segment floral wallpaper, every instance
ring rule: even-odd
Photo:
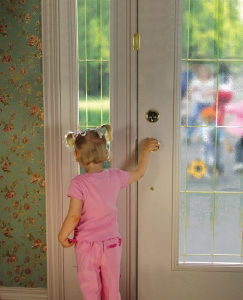
[[[0,165],[0,286],[17,287],[46,287],[46,256],[45,223],[45,194],[44,161],[43,107],[42,66],[41,19],[41,0],[0,0],[0,132],[1,136]]]

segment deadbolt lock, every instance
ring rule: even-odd
[[[148,122],[154,123],[158,121],[159,119],[159,112],[153,109],[149,110],[146,114],[145,117]]]

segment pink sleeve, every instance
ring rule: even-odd
[[[81,200],[84,200],[84,198],[83,194],[82,189],[79,182],[76,180],[74,180],[77,178],[72,179],[69,187],[67,196],[70,197]]]
[[[225,107],[225,111],[230,114],[234,114],[238,116],[242,116],[243,114],[243,107],[242,103],[238,103],[234,104],[230,104],[226,106]]]
[[[121,185],[120,188],[125,188],[128,184],[130,179],[130,175],[129,172],[123,171],[119,169],[116,169],[116,172],[117,174]]]

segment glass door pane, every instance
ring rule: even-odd
[[[243,69],[243,2],[227,0],[184,0],[183,4],[181,97],[181,178],[180,221],[179,256],[179,263],[242,264],[243,250],[242,252],[243,180],[243,93],[242,87]]]
[[[109,51],[110,47],[110,4],[109,0],[78,0],[78,50],[79,72],[79,129],[94,128],[110,121],[110,96],[109,89],[110,83],[109,79],[110,69],[110,63],[109,59],[110,55]]]

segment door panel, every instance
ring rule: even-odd
[[[180,158],[180,151],[189,151],[187,142],[181,145],[180,134],[181,117],[179,108],[181,99],[180,90],[181,55],[180,34],[182,10],[181,1],[171,0],[156,0],[152,1],[138,0],[138,29],[141,36],[141,48],[138,54],[138,134],[139,142],[142,142],[145,138],[153,136],[160,141],[161,147],[159,151],[151,154],[151,159],[148,171],[145,176],[138,184],[138,300],[153,299],[180,300],[187,299],[212,299],[241,299],[243,290],[241,284],[243,277],[240,264],[235,267],[226,265],[212,267],[200,264],[185,264],[183,259],[179,261],[179,244],[181,248],[180,252],[184,255],[184,241],[189,226],[192,230],[191,235],[190,251],[198,255],[196,262],[203,262],[200,251],[202,248],[200,244],[200,230],[193,236],[193,231],[197,226],[204,230],[202,235],[208,239],[206,253],[211,253],[212,246],[220,254],[218,236],[222,235],[222,215],[227,216],[225,209],[224,202],[229,200],[229,194],[224,195],[215,193],[216,183],[222,180],[214,174],[214,184],[200,182],[197,194],[184,192],[180,199],[180,171],[178,165],[186,172],[187,167],[182,153]],[[160,114],[160,120],[155,123],[149,123],[145,118],[145,113],[150,109],[156,109]],[[232,210],[236,212],[237,224],[241,218],[241,208],[242,188],[238,182],[240,197],[235,203]],[[236,236],[238,248],[241,247],[242,241],[241,231],[231,234]],[[192,214],[187,219],[191,224],[185,222],[185,211],[189,212],[188,205],[190,205]],[[194,192],[197,184],[190,182],[190,190]],[[181,189],[185,191],[187,183],[181,180]],[[204,204],[193,209],[198,199]],[[230,218],[226,218],[225,225],[233,224]],[[213,214],[213,223],[210,217],[211,210]],[[218,85],[216,82],[215,93],[217,94]],[[217,210],[220,206],[224,206],[224,210]],[[186,123],[185,129],[189,128],[190,124]],[[181,232],[179,232],[179,222],[181,222]],[[204,193],[210,189],[211,194]],[[189,258],[189,262],[193,261],[193,257]],[[221,262],[216,258],[214,262]],[[212,262],[211,256],[209,262]]]

